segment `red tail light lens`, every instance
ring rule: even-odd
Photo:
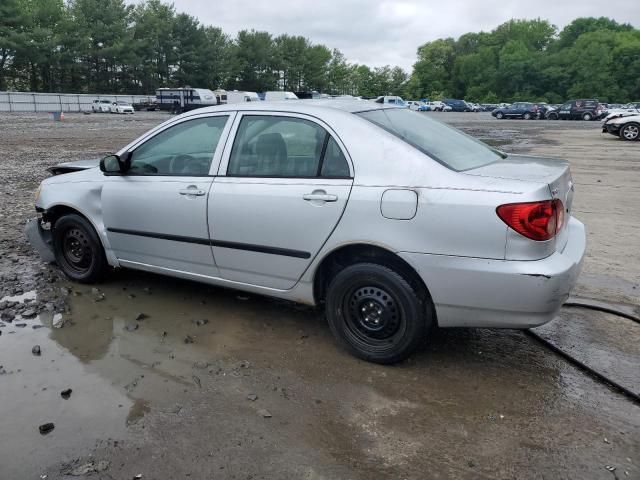
[[[517,203],[501,205],[496,210],[499,217],[510,227],[517,232],[526,237],[538,241],[542,241],[551,239],[561,230],[564,220],[564,208],[562,202],[558,199],[535,202]]]

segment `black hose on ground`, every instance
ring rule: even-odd
[[[561,349],[532,330],[527,330],[524,332],[572,364],[606,385],[615,392],[621,393],[635,403],[640,406],[640,393],[632,391],[620,384],[603,375]],[[623,317],[635,322],[640,323],[640,318],[629,313],[620,310],[610,306],[585,302],[573,298],[570,302],[566,302],[564,306],[590,309]]]
[[[610,306],[603,305],[590,303],[581,301],[576,299],[566,302],[563,306],[570,307],[574,307],[590,309],[623,317],[638,323],[640,323],[640,317],[638,317]]]

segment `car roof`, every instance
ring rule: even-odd
[[[349,113],[354,113],[373,110],[394,109],[398,107],[396,107],[365,100],[345,99],[310,99],[306,100],[267,101],[220,105],[202,108],[192,111],[192,113],[201,113],[221,111],[272,111],[313,114],[329,110],[338,110]]]

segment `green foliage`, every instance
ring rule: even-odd
[[[244,30],[232,39],[219,28],[202,25],[196,18],[177,11],[167,0],[147,0],[131,5],[123,0],[0,0],[0,89],[114,93],[152,93],[160,86],[193,86],[261,91],[280,89],[358,95],[369,97],[388,94],[436,100],[447,97],[464,98],[470,101],[491,103],[520,100],[542,100],[557,103],[572,97],[594,97],[604,101],[640,101],[640,30],[607,18],[578,18],[558,32],[556,27],[541,19],[508,21],[489,32],[467,33],[457,39],[445,38],[426,43],[418,48],[416,62],[410,76],[399,67],[384,66],[375,68],[348,63],[342,53],[302,37],[284,34],[275,37],[267,32]]]
[[[427,43],[418,48],[418,58],[407,87],[411,93],[441,92],[446,96],[486,102],[527,100],[560,103],[571,97],[597,98],[603,101],[631,101],[640,98],[640,31],[627,24],[621,24],[606,18],[577,18],[557,35],[557,29],[544,20],[510,20],[490,32],[468,33],[456,40],[442,39]]]
[[[214,89],[220,88],[262,91],[279,89],[373,96],[401,92],[408,76],[401,68],[382,67],[372,70],[365,66],[348,64],[341,52],[313,43],[301,36],[280,35],[274,38],[269,32],[241,31],[234,40],[217,27],[203,25],[193,16],[176,12],[174,6],[164,0],[146,0],[131,6],[119,0],[0,0],[0,89],[110,93],[152,93],[159,87],[192,85]]]

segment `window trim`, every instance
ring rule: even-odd
[[[338,135],[327,124],[317,117],[312,116],[295,112],[283,111],[270,111],[238,111],[228,136],[223,154],[218,169],[217,177],[224,177],[238,179],[285,179],[294,180],[298,179],[317,180],[354,180],[354,170],[351,158]],[[326,145],[323,145],[319,166],[315,176],[299,176],[251,175],[253,176],[233,174],[228,173],[229,166],[231,155],[238,131],[243,119],[243,118],[252,116],[269,117],[283,117],[309,121],[322,128],[325,132],[325,144],[328,144],[328,137],[333,138],[346,161],[350,172],[349,176],[321,176],[320,173],[324,160],[324,156],[326,152]]]

